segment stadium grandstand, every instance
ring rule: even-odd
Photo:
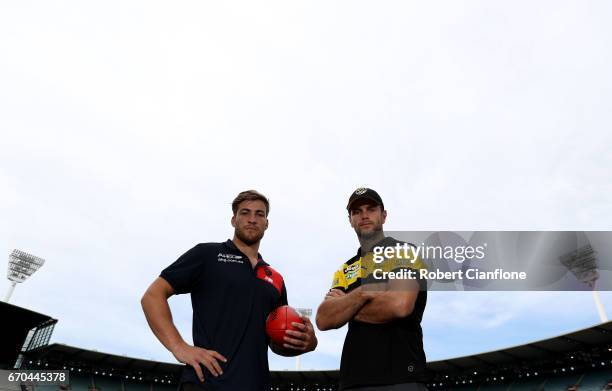
[[[556,337],[494,351],[427,363],[430,377],[428,386],[431,391],[597,391],[612,390],[612,322],[607,322],[592,327]],[[99,352],[61,344],[47,344],[57,320],[10,304],[0,303],[0,317],[11,322],[3,322],[4,336],[2,342],[0,368],[41,369],[66,370],[70,372],[69,383],[53,386],[22,386],[22,391],[176,391],[182,366],[178,364],[159,362]],[[272,371],[272,391],[332,391],[337,389],[338,371]]]

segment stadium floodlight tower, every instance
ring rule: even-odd
[[[41,267],[44,264],[45,260],[20,250],[14,249],[9,256],[9,260],[7,278],[12,282],[7,293],[4,301],[8,303],[17,283],[22,283]]]
[[[310,308],[296,308],[296,312],[298,312],[302,317],[306,317],[310,319],[310,318],[312,314],[312,309]],[[301,370],[301,366],[300,355],[296,355],[296,371],[297,371]]]
[[[586,245],[560,257],[561,263],[575,276],[577,280],[586,285],[591,289],[596,308],[598,312],[601,322],[604,323],[608,321],[607,315],[595,285],[599,277],[596,253],[590,244]]]

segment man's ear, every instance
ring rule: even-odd
[[[236,228],[235,219],[236,216],[234,214],[231,218],[230,222],[231,222],[232,227]]]
[[[386,220],[387,215],[387,211],[385,210],[383,210],[382,215],[382,224],[384,224]]]

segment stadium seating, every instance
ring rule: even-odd
[[[449,391],[539,391],[606,391],[606,385],[612,381],[612,369],[604,369],[591,372],[562,375],[540,376],[533,377],[529,379],[523,378],[501,383],[467,384],[443,389]],[[177,384],[162,384],[157,382],[141,381],[130,379],[122,379],[118,377],[72,374],[70,378],[70,391],[176,391]],[[275,384],[270,387],[270,391],[337,391],[337,384],[312,384],[300,383]],[[36,386],[33,391],[63,391],[57,386]],[[433,391],[437,389],[434,387],[429,388]]]
[[[121,388],[121,382],[117,378],[101,376],[101,375],[97,376],[93,375],[93,382],[97,390],[102,391],[123,391]],[[81,391],[79,390],[73,390],[71,391]]]
[[[557,377],[553,377],[546,379],[541,389],[543,391],[564,391],[573,385],[577,385],[582,376],[577,374],[568,375]]]
[[[507,391],[509,385],[506,383],[502,383],[504,384],[485,384],[480,386],[480,387],[474,386],[470,387],[474,390],[483,391]]]
[[[176,384],[163,384],[156,382],[142,382],[131,380],[122,379],[118,377],[112,377],[97,375],[88,376],[86,375],[73,374],[70,378],[70,384],[69,391],[176,391],[177,387]],[[34,388],[34,391],[62,391],[60,387],[47,385],[39,385]]]
[[[91,379],[89,376],[85,375],[79,375],[72,373],[70,375],[70,381],[71,391],[88,391],[90,387],[91,385],[92,387]]]
[[[602,391],[607,383],[612,380],[612,375],[611,371],[607,370],[601,370],[597,371],[591,372],[585,374],[581,381],[579,385],[579,391]]]

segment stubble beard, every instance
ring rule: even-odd
[[[372,251],[373,246],[377,244],[381,240],[385,237],[383,231],[382,226],[376,227],[371,231],[365,232],[357,232],[357,235],[362,253],[366,253]]]
[[[241,241],[245,244],[249,246],[256,244],[262,239],[264,235],[263,231],[258,234],[254,236],[249,236],[242,230],[238,228],[235,228],[235,236]]]
[[[383,230],[383,228],[381,224],[380,226],[376,226],[370,231],[368,231],[364,232],[358,229],[355,230],[358,238],[359,240],[368,241],[373,239],[380,235],[380,234]]]

